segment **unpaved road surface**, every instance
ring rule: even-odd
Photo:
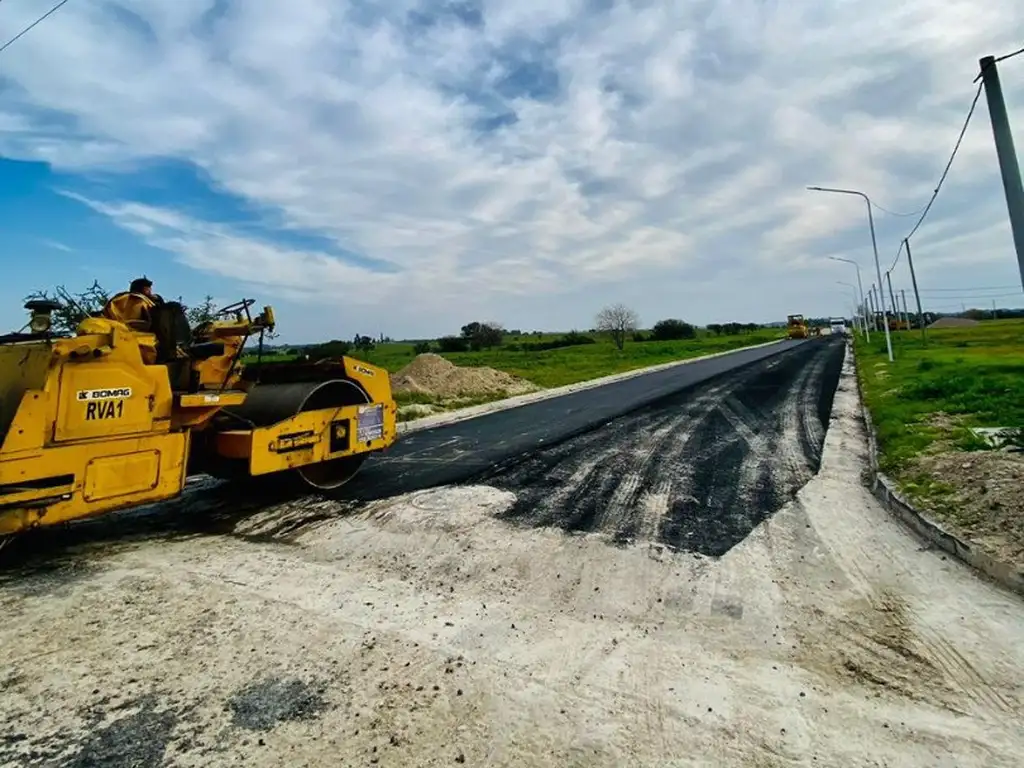
[[[112,531],[109,521],[43,540],[2,575],[0,604],[0,765],[340,766],[1018,766],[1024,750],[1024,606],[959,564],[925,548],[879,507],[861,483],[866,449],[850,361],[846,360],[825,438],[816,414],[829,407],[830,346],[822,343],[775,358],[506,465],[467,485],[429,489],[359,505],[310,500],[262,507],[220,489]]]

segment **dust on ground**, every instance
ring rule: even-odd
[[[901,475],[919,478],[923,476],[941,485],[942,493],[909,493],[915,506],[940,522],[953,533],[968,541],[976,544],[996,559],[1024,570],[1024,453],[1001,450],[962,451],[954,450],[937,450],[915,458]]]
[[[301,500],[265,507],[219,535],[137,538],[123,546],[83,549],[69,555],[92,565],[54,589],[0,589],[0,765],[336,766],[623,766],[882,766],[1017,767],[1024,743],[1019,717],[1024,700],[1024,613],[1019,599],[980,580],[959,562],[924,547],[880,507],[860,480],[868,456],[851,360],[846,357],[817,476],[721,557],[672,551],[654,540],[613,547],[603,536],[508,525],[501,517],[517,503],[516,493],[488,486],[445,487],[378,501],[352,512],[333,502]],[[266,535],[283,516],[295,520],[281,536]],[[53,579],[52,573],[28,573],[22,580]]]
[[[956,436],[968,430],[963,415],[937,411],[922,418],[921,425],[934,433],[936,439],[895,475],[901,491],[915,507],[958,537],[979,547],[994,558],[1024,570],[1024,453],[1013,447],[967,451],[956,448]]]

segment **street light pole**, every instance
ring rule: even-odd
[[[850,283],[843,281],[835,281],[839,284],[850,288],[854,301],[855,314],[853,318],[855,331],[857,330],[857,326],[861,325],[860,329],[863,335],[863,327],[862,322],[858,324],[858,320],[863,321],[863,318],[858,318],[856,313],[857,299],[857,287]]]
[[[859,264],[852,260],[840,257],[828,256],[829,259],[841,262],[845,262],[854,265],[856,269],[858,282],[858,288],[860,300],[862,327],[865,334],[865,341],[870,342],[870,335],[867,329],[867,323],[865,297],[863,291]]]
[[[808,190],[861,196],[866,203],[877,275],[878,285],[882,286],[882,275],[877,247],[877,243],[873,221],[872,206],[869,197],[864,193],[854,190],[809,186]],[[894,361],[891,339],[884,301],[881,301],[884,328],[889,363]]]

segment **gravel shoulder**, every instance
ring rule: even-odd
[[[334,501],[272,505],[217,532],[140,536],[93,544],[0,579],[0,745],[0,765],[223,765],[760,766],[1017,766],[1024,747],[1024,615],[1021,601],[979,580],[965,566],[926,549],[882,510],[860,481],[868,461],[851,361],[846,357],[817,474],[719,558],[643,539],[613,546],[601,532],[568,534],[560,528],[513,526],[501,518],[517,505],[516,492],[491,485],[437,488],[373,502],[351,513]]]

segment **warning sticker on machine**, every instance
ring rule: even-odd
[[[128,387],[120,388],[83,390],[77,391],[77,400],[82,402],[123,399],[132,397],[132,390]]]
[[[384,434],[384,414],[383,405],[360,407],[357,419],[357,441],[364,442],[381,439]]]

